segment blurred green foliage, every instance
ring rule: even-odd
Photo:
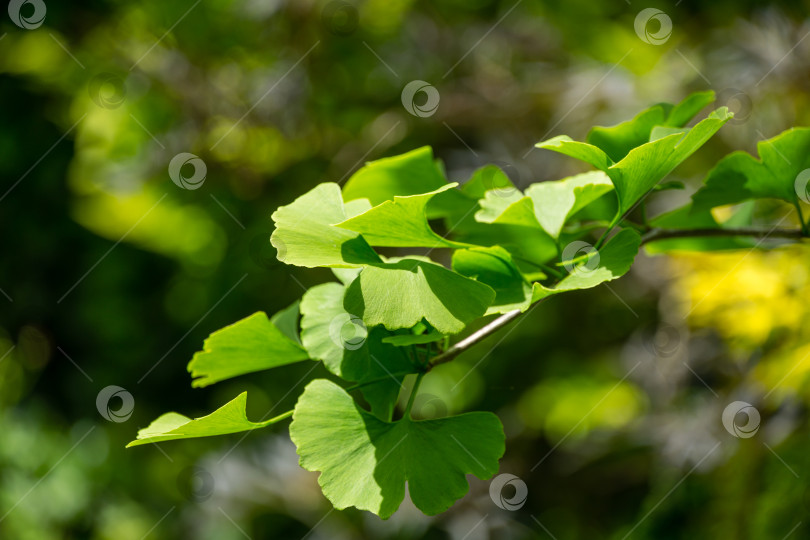
[[[473,480],[470,494],[448,513],[429,520],[407,504],[388,522],[353,510],[331,511],[312,474],[301,470],[282,427],[242,436],[123,451],[136,429],[167,409],[197,416],[250,389],[249,417],[291,408],[310,366],[295,366],[194,391],[184,366],[210,332],[258,310],[275,312],[330,275],[327,271],[293,269],[280,265],[269,242],[271,212],[322,181],[343,181],[365,161],[431,144],[454,182],[486,163],[501,164],[520,186],[581,171],[572,161],[531,148],[535,142],[564,132],[579,140],[592,124],[615,124],[655,101],[677,101],[691,91],[713,88],[738,117],[671,177],[690,186],[724,154],[810,121],[808,2],[657,2],[674,23],[671,37],[660,46],[643,42],[633,28],[640,6],[623,2],[361,1],[351,4],[317,1],[206,0],[201,2],[48,1],[44,25],[27,31],[5,16],[0,24],[0,236],[3,253],[0,284],[0,537],[18,539],[97,538],[507,538],[775,538],[807,536],[807,425],[806,252],[646,260],[617,284],[545,303],[517,326],[426,377],[419,413],[428,416],[477,408],[497,411],[507,429],[507,453],[500,467],[528,483],[528,500],[518,512],[495,507],[486,483]],[[734,439],[719,422],[724,406],[737,399],[755,402],[762,413],[762,429],[752,439]],[[204,186],[182,191],[166,174],[170,159],[182,151],[199,155],[208,167]],[[419,118],[404,110],[399,92],[412,79],[435,85],[442,99],[434,116]],[[120,423],[105,420],[96,408],[96,395],[109,384],[124,387],[136,400],[132,416]],[[659,213],[687,200],[691,189],[651,198],[650,213]]]

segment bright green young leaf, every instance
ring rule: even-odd
[[[606,153],[598,147],[591,144],[575,141],[566,135],[560,135],[548,140],[537,143],[535,147],[551,150],[585,162],[590,164],[598,169],[606,172],[614,163]]]
[[[620,205],[619,211],[623,214],[629,210],[649,191],[678,165],[698,149],[732,117],[726,107],[722,107],[688,130],[676,129],[676,132],[633,148],[621,161],[614,163],[600,148],[584,143],[574,143],[570,138],[562,136],[537,144],[538,147],[550,149],[588,162],[607,173],[614,184]]]
[[[426,247],[430,248],[451,247],[466,247],[466,245],[448,240],[436,234],[429,226],[426,211],[427,204],[434,196],[453,188],[458,184],[453,183],[431,192],[417,195],[403,196],[395,196],[393,201],[385,201],[363,213],[337,224],[338,227],[359,233],[370,245],[390,247]]]
[[[548,234],[554,238],[558,238],[563,227],[567,220],[577,212],[603,195],[613,190],[613,183],[603,171],[593,171],[556,181],[536,183],[529,186],[525,192],[532,200],[536,217],[539,223]]]
[[[391,334],[382,328],[367,329],[360,319],[343,310],[344,286],[337,283],[326,283],[311,288],[305,293],[301,303],[302,318],[301,333],[303,344],[311,358],[322,361],[330,372],[346,380],[361,383],[376,379],[383,380],[360,388],[373,413],[383,419],[390,419],[400,390],[404,374],[416,372],[416,368],[400,348],[381,342]]]
[[[405,259],[395,263],[371,266],[366,267],[347,289],[344,304],[346,311],[360,317],[368,327],[381,325],[390,330],[413,327],[424,318],[437,331],[447,334],[459,333],[470,322],[483,315],[494,299],[495,293],[490,287],[471,279],[466,278],[439,265],[413,259]]]
[[[308,359],[306,351],[267,318],[266,313],[258,312],[246,318],[212,333],[204,342],[203,351],[197,352],[188,365],[188,370],[194,379],[192,383],[192,387],[204,387],[217,382],[248,373],[264,370]]]
[[[278,259],[288,264],[307,267],[333,266],[338,267],[355,267],[381,261],[376,253],[358,233],[333,226],[347,219],[347,214],[338,184],[333,183],[324,183],[317,186],[288,205],[280,207],[273,213],[272,218],[277,227],[271,236],[271,242],[278,252]]]
[[[653,134],[656,127],[681,128],[687,124],[698,112],[714,100],[714,91],[693,93],[678,104],[674,106],[668,103],[661,103],[643,111],[630,120],[611,127],[604,127],[598,126],[591,129],[585,141],[601,149],[615,162],[620,161],[634,148],[660,137]]]
[[[488,205],[486,212],[498,213],[497,216],[486,215],[485,219],[492,219],[492,223],[484,223],[477,221],[481,211],[474,217],[471,212],[453,229],[453,233],[462,241],[480,246],[488,247],[498,245],[508,250],[515,258],[535,264],[544,264],[558,255],[557,243],[540,225],[535,215],[532,200],[528,197],[522,197],[511,203],[512,195],[506,191],[503,196],[491,190],[481,202]],[[504,206],[498,199],[503,199],[508,205],[502,212],[498,210]],[[486,199],[491,199],[491,204],[486,203]]]
[[[495,190],[501,195],[506,195],[517,190],[513,183],[503,170],[497,166],[489,164],[482,167],[476,170],[468,181],[461,186],[461,192],[472,199],[477,200],[483,198],[487,192]]]
[[[400,155],[381,159],[367,163],[350,177],[343,189],[343,199],[347,201],[363,198],[368,199],[373,207],[399,196],[414,195],[434,191],[447,185],[447,181],[429,146],[425,146]]]
[[[286,413],[262,422],[255,423],[248,420],[246,414],[247,392],[243,392],[234,399],[207,416],[192,419],[177,413],[165,413],[151,423],[148,427],[139,430],[136,440],[129,443],[128,447],[171,440],[195,438],[229,434],[262,428],[288,418],[290,414]]]
[[[619,278],[629,270],[639,249],[641,238],[637,232],[631,229],[623,229],[613,237],[597,252],[588,259],[581,262],[572,268],[571,272],[552,289],[547,288],[538,283],[534,283],[534,291],[533,302],[559,292],[591,288],[605,282]],[[576,254],[577,257],[587,254],[580,249]]]
[[[703,188],[693,195],[694,209],[696,211],[756,198],[774,198],[797,204],[799,194],[805,199],[810,195],[808,181],[797,180],[801,172],[810,168],[810,128],[794,128],[784,132],[769,140],[761,141],[757,145],[759,160],[745,152],[735,152],[722,159],[709,174]]]
[[[290,427],[290,435],[297,448],[301,466],[308,470],[321,472],[318,480],[324,494],[338,510],[352,506],[372,512],[386,520],[397,510],[404,498],[406,481],[411,499],[417,508],[428,515],[436,515],[446,510],[469,490],[466,474],[473,474],[481,479],[488,479],[498,471],[498,462],[505,450],[503,429],[497,417],[489,412],[475,412],[439,419],[415,421],[408,417],[396,422],[381,421],[355,404],[350,395],[334,383],[322,379],[312,381],[298,400]]]
[[[513,261],[509,252],[498,246],[487,248],[483,247],[454,251],[452,261],[453,270],[464,276],[472,278],[491,287],[496,293],[495,299],[492,306],[487,310],[487,314],[502,313],[516,309],[526,310],[530,305],[532,297],[532,287],[523,276]]]
[[[524,195],[518,189],[504,191],[496,190],[487,191],[479,201],[480,208],[475,214],[475,219],[480,222],[485,223],[493,223],[499,217],[513,204],[524,198]]]
[[[299,345],[301,344],[299,333],[299,302],[298,300],[286,308],[276,313],[270,318],[270,322],[274,325],[287,337]]]
[[[448,184],[440,161],[434,159],[432,150],[428,145],[397,156],[389,157],[367,163],[349,178],[343,189],[343,200],[350,201],[357,199],[368,199],[372,206],[377,206],[386,201],[393,200],[395,196],[410,196],[439,190]],[[428,206],[427,212],[430,219],[446,216],[453,213],[468,203],[467,198],[456,190],[449,190],[434,198]]]

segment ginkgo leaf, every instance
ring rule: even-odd
[[[631,150],[625,158],[610,168],[607,172],[614,184],[619,199],[621,213],[627,212],[642,197],[667,175],[678,165],[691,155],[714,135],[732,116],[726,107],[722,107],[684,133],[674,133]]]
[[[370,245],[392,247],[426,247],[430,248],[449,247],[463,247],[467,245],[448,240],[436,234],[430,227],[427,219],[426,206],[433,197],[458,185],[453,183],[428,193],[406,196],[395,196],[393,200],[386,201],[356,216],[337,224],[336,226],[359,233]]]
[[[516,257],[538,264],[544,263],[557,255],[557,243],[538,222],[532,199],[526,196],[517,196],[513,194],[500,195],[491,190],[480,203],[487,207],[476,213],[476,220],[492,220],[475,228],[466,227],[462,232],[462,237],[469,242],[487,245],[501,245]]]
[[[393,200],[395,196],[405,196],[421,194],[441,189],[448,184],[440,162],[434,159],[431,147],[425,146],[400,155],[384,158],[367,163],[349,178],[343,189],[343,200],[348,201],[356,199],[368,199],[373,207],[386,201]],[[432,219],[446,215],[459,205],[464,203],[464,197],[459,191],[451,190],[433,199],[428,208],[428,216]]]
[[[275,326],[288,338],[300,345],[301,343],[299,332],[299,302],[297,299],[293,304],[271,316],[270,321]]]
[[[311,267],[331,266],[336,267],[354,267],[381,261],[376,253],[358,233],[334,226],[334,224],[344,221],[347,217],[339,186],[334,183],[324,183],[317,186],[288,205],[279,207],[271,216],[277,227],[271,236],[271,243],[277,248],[279,261],[298,266]]]
[[[703,187],[693,195],[694,212],[718,206],[735,203],[754,198],[774,198],[797,204],[799,194],[805,199],[810,195],[807,191],[810,183],[810,174],[804,182],[799,177],[800,173],[810,167],[810,128],[792,128],[768,140],[760,141],[757,145],[759,160],[747,153],[741,151],[730,154],[721,160],[710,172]]]
[[[660,137],[652,135],[653,131],[657,126],[675,128],[681,128],[707,105],[713,101],[715,95],[713,91],[706,91],[692,94],[676,105],[665,103],[658,104],[643,111],[630,120],[610,127],[597,126],[591,129],[585,141],[600,148],[615,162],[621,161],[633,148]]]
[[[446,334],[458,333],[470,322],[484,314],[496,295],[491,288],[474,280],[466,278],[439,265],[409,258],[394,263],[366,267],[347,289],[344,301],[346,311],[360,317],[368,327],[381,325],[390,330],[413,327],[424,318],[434,329]]]
[[[297,448],[300,465],[307,470],[321,472],[318,481],[324,494],[338,510],[352,506],[372,512],[386,520],[397,510],[404,498],[406,481],[411,501],[426,515],[435,515],[446,510],[469,490],[466,474],[472,474],[481,479],[488,479],[498,471],[498,463],[505,450],[503,429],[497,417],[489,412],[476,412],[438,419],[415,421],[407,416],[396,422],[381,421],[355,404],[350,395],[334,383],[321,379],[310,382],[296,404],[290,429],[290,435]]]
[[[486,192],[483,197],[478,202],[480,208],[475,214],[475,219],[480,222],[485,223],[493,223],[513,204],[524,198],[524,194],[520,191],[516,189],[503,192],[498,190],[491,190]]]
[[[622,229],[613,237],[598,251],[581,249],[576,252],[577,257],[583,255],[590,251],[591,257],[573,266],[569,274],[564,278],[553,288],[547,288],[538,283],[534,284],[533,302],[557,293],[575,290],[592,288],[602,283],[616,279],[624,275],[631,267],[640,245],[641,237],[637,232],[631,229]]]
[[[483,198],[488,191],[496,191],[500,195],[506,195],[512,192],[518,191],[511,180],[501,168],[493,164],[489,164],[475,170],[470,179],[463,184],[460,189],[463,194],[473,199],[477,200]]]
[[[379,382],[360,388],[364,397],[371,407],[373,413],[382,419],[390,419],[399,393],[404,375],[418,370],[401,349],[383,342],[385,338],[392,335],[381,327],[368,330],[359,318],[349,313],[343,308],[344,286],[337,283],[325,283],[311,288],[305,293],[301,302],[302,319],[301,324],[302,341],[311,358],[322,361],[329,371],[345,380],[361,383],[380,378]]]
[[[554,238],[558,238],[563,227],[568,219],[580,210],[603,195],[613,190],[613,184],[607,175],[601,171],[594,171],[577,175],[560,180],[531,184],[524,193],[532,199],[535,215],[539,223],[548,234]]]
[[[204,437],[236,433],[265,427],[283,420],[290,416],[289,412],[264,421],[255,423],[248,420],[246,414],[247,392],[243,392],[234,399],[207,416],[192,419],[180,414],[172,412],[161,415],[147,427],[139,430],[136,440],[129,443],[127,447],[172,440]]]
[[[308,359],[306,351],[268,319],[265,313],[258,312],[248,317],[214,332],[205,340],[202,351],[196,353],[188,365],[188,370],[194,379],[192,383],[192,387],[204,387],[214,383],[244,374],[268,369]]]
[[[486,314],[503,313],[516,309],[525,310],[530,306],[532,297],[532,287],[524,277],[513,261],[509,252],[498,246],[458,250],[453,253],[452,264],[453,270],[460,274],[474,279],[489,286],[494,290],[496,295],[492,305],[488,309]]]

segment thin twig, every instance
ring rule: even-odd
[[[714,228],[707,228],[705,229],[689,229],[677,230],[653,229],[642,238],[642,244],[658,240],[678,238],[707,237],[723,237],[744,236],[762,238],[782,238],[799,239],[805,236],[801,230],[797,229],[775,229],[769,230],[765,229],[745,228],[726,229]]]
[[[434,357],[429,363],[428,370],[440,364],[448,362],[466,350],[484,339],[509,323],[521,315],[522,311],[517,308],[504,314],[495,319],[483,327],[452,346],[441,354]]]

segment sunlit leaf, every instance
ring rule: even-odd
[[[416,421],[406,417],[396,422],[384,422],[357,406],[349,395],[334,383],[324,380],[315,380],[308,385],[297,403],[290,428],[290,435],[297,448],[301,466],[308,470],[321,472],[318,481],[325,495],[338,510],[352,506],[372,512],[387,520],[404,500],[406,481],[411,500],[425,514],[434,515],[445,511],[468,491],[467,473],[486,480],[498,471],[498,462],[504,451],[504,432],[497,417],[488,412],[477,412],[439,419]]]
[[[302,341],[311,358],[322,361],[330,372],[348,381],[359,382],[382,379],[378,382],[362,387],[361,391],[371,407],[373,413],[383,419],[390,419],[405,373],[412,373],[418,370],[400,348],[382,342],[392,335],[381,327],[366,329],[362,322],[343,308],[344,286],[337,283],[325,283],[311,288],[305,293],[301,302],[302,319],[301,324]]]
[[[385,201],[363,213],[337,224],[338,227],[359,233],[370,245],[393,247],[426,247],[430,248],[447,247],[465,247],[465,245],[448,240],[436,234],[430,227],[427,220],[426,206],[433,197],[456,186],[455,182],[428,193],[406,196],[395,196],[393,200]]]
[[[810,168],[810,128],[794,128],[784,132],[769,140],[761,141],[757,145],[759,160],[745,152],[735,152],[722,159],[709,174],[704,187],[693,195],[694,207],[695,211],[756,198],[775,198],[796,204],[800,194],[805,201],[810,193],[810,176],[804,181],[797,179],[802,171]]]
[[[439,265],[413,259],[405,259],[395,263],[366,267],[347,289],[344,304],[346,311],[360,317],[367,326],[383,325],[390,330],[413,327],[424,318],[431,326],[440,332],[449,334],[460,332],[470,322],[484,314],[496,295],[491,288],[474,280],[466,278]]]
[[[493,247],[458,250],[453,253],[452,265],[454,270],[460,274],[469,277],[486,284],[494,290],[496,295],[492,306],[487,310],[487,314],[502,313],[516,309],[526,310],[531,303],[532,295],[532,286],[523,276],[513,261],[509,252],[498,246]]]
[[[250,316],[213,333],[205,340],[202,351],[196,353],[188,365],[188,369],[194,379],[191,384],[195,387],[204,387],[217,382],[248,373],[269,369],[307,359],[308,355],[304,349],[268,319],[265,313],[258,312]],[[284,317],[290,317],[288,312]]]
[[[229,434],[262,428],[288,418],[290,414],[286,413],[267,420],[255,423],[248,420],[246,414],[247,392],[243,392],[234,399],[207,416],[193,419],[174,412],[161,415],[147,427],[139,430],[136,440],[129,443],[128,447],[171,440],[195,438]]]
[[[613,184],[605,173],[598,171],[593,171],[560,180],[531,184],[524,193],[532,199],[536,218],[545,231],[554,238],[558,238],[563,226],[570,217],[589,204],[603,195],[613,190]]]
[[[379,262],[379,257],[368,244],[358,233],[337,227],[332,225],[344,221],[347,217],[339,186],[333,183],[324,183],[317,186],[288,205],[280,207],[271,216],[277,227],[271,237],[271,242],[278,252],[278,259],[288,264],[307,267],[331,266],[340,267],[355,267],[370,263]]]

